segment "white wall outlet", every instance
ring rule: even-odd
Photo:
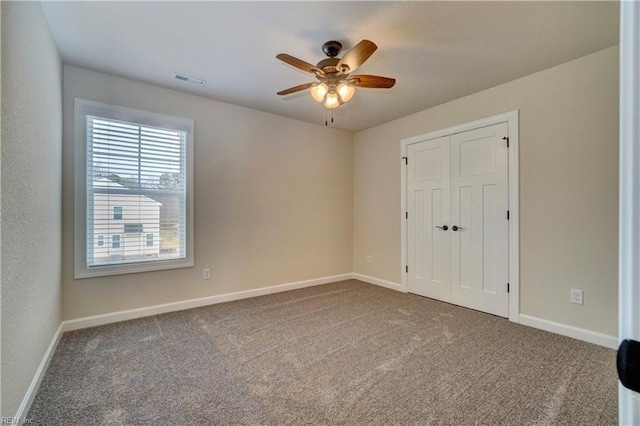
[[[575,289],[571,289],[571,303],[576,304],[583,304],[583,291],[581,290]]]
[[[202,276],[203,280],[209,280],[211,277],[211,269],[209,268],[205,268],[204,270],[203,268],[203,272]]]
[[[366,263],[369,264],[371,263],[371,255],[367,255],[366,258]]]

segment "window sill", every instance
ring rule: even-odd
[[[74,276],[75,279],[80,279],[105,276],[119,275],[175,269],[193,267],[194,265],[193,259],[181,259],[179,260],[173,260],[137,263],[88,267],[81,266],[76,268]]]

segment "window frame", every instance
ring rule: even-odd
[[[74,275],[75,279],[172,269],[193,267],[194,261],[194,120],[97,102],[75,97],[74,120],[74,259]],[[87,261],[87,146],[86,115],[100,116],[109,119],[126,121],[148,126],[166,128],[186,132],[185,148],[186,172],[186,217],[185,229],[186,231],[185,258],[110,265],[88,266]]]
[[[140,223],[124,223],[124,234],[141,234],[145,233],[144,230],[144,224]]]
[[[112,234],[111,237],[111,248],[114,249],[121,249],[121,235],[119,234]],[[117,247],[116,245],[117,243]]]
[[[122,220],[124,216],[124,211],[123,206],[114,206],[113,209],[113,220]],[[119,213],[116,213],[116,209],[119,209]]]

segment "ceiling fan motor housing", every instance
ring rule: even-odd
[[[334,73],[337,71],[336,67],[340,60],[339,58],[335,57],[330,57],[322,60],[318,62],[316,66],[321,69],[327,74]]]

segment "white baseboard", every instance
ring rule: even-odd
[[[519,323],[528,326],[540,329],[580,340],[606,347],[613,349],[617,349],[618,345],[618,337],[585,329],[569,325],[559,323],[527,315],[521,314],[519,316]]]
[[[401,284],[372,277],[365,275],[357,273],[353,273],[352,275],[354,279],[355,279],[372,284],[380,286],[394,290],[402,292],[407,292],[402,289]]]
[[[18,409],[11,424],[24,424],[26,415],[28,414],[41,382],[47,369],[59,342],[63,331],[63,325],[61,323],[55,333],[47,349],[44,354],[42,359],[28,388]]]
[[[139,318],[221,303],[292,290],[324,284],[345,280],[352,279],[354,275],[351,273],[344,274],[272,286],[193,299],[127,310],[69,320],[62,321],[62,331],[69,331],[102,325]]]

